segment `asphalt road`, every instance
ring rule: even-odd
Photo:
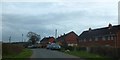
[[[32,54],[31,58],[80,58],[78,57],[67,54],[54,50],[42,49],[31,49],[33,52],[33,56]]]

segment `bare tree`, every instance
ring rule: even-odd
[[[30,39],[27,41],[33,43],[31,44],[36,44],[40,39],[40,35],[37,34],[33,32],[28,32],[27,37]]]

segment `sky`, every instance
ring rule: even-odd
[[[107,27],[110,22],[113,25],[117,25],[118,23],[118,0],[107,0],[103,1],[93,0],[83,0],[79,1],[79,0],[74,1],[72,0],[68,1],[64,0],[49,0],[45,1],[41,0],[42,2],[35,0],[38,2],[32,1],[34,0],[28,1],[22,1],[24,2],[17,1],[13,2],[15,1],[4,0],[1,5],[2,9],[0,9],[0,13],[3,14],[0,16],[1,20],[0,22],[1,26],[0,29],[2,32],[0,32],[1,33],[2,33],[2,41],[7,42],[10,36],[11,36],[11,40],[14,42],[17,42],[22,41],[22,34],[24,34],[24,38],[26,42],[27,40],[26,34],[30,31],[34,32],[41,35],[41,38],[45,37],[54,36],[55,34],[55,29],[59,30],[58,31],[58,36],[63,34],[66,33],[70,33],[68,32],[73,31],[78,35],[79,35],[84,31],[89,29],[90,28],[94,29],[103,27]]]

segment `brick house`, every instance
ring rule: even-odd
[[[120,25],[118,25],[112,26],[110,23],[108,27],[106,27],[95,29],[88,28],[90,29],[86,31],[81,32],[83,33],[81,34],[80,34],[78,38],[79,42],[79,46],[85,47],[98,46],[107,46],[115,48],[120,48]]]
[[[60,36],[60,37],[57,38],[57,41],[61,44],[59,45],[66,46],[77,46],[78,44],[78,35],[74,32],[72,31],[68,33]]]
[[[44,37],[40,42],[42,46],[42,47],[46,47],[48,43],[54,43],[55,42],[55,38],[53,37]]]

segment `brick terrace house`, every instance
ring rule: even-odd
[[[78,35],[74,32],[72,31],[68,33],[60,36],[60,37],[57,38],[57,41],[63,46],[77,46],[78,44]]]
[[[54,43],[55,42],[55,38],[53,37],[44,37],[40,42],[42,46],[42,47],[46,47],[48,43]]]
[[[120,48],[120,25],[112,26],[110,23],[108,27],[101,28],[95,29],[88,28],[90,29],[81,33],[83,34],[80,34],[78,38],[79,40],[79,45],[83,47],[99,46],[107,46],[115,48]]]

